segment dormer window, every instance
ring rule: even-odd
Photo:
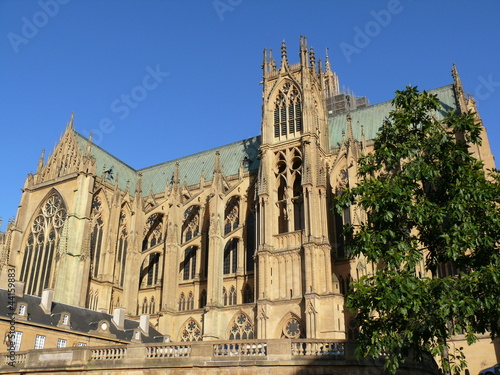
[[[63,314],[61,323],[64,325],[68,325],[69,323],[69,315],[67,314]]]
[[[21,304],[19,305],[18,314],[20,316],[25,316],[27,311],[27,306],[25,304]]]

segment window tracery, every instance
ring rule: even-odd
[[[240,313],[234,318],[230,324],[230,329],[229,340],[245,340],[254,338],[254,327],[249,317],[245,313]]]
[[[302,132],[302,116],[301,101],[298,89],[289,82],[286,82],[281,89],[280,89],[275,101],[274,118],[274,134],[275,138],[289,134],[291,135]]]
[[[192,206],[185,210],[184,214],[183,237],[184,242],[188,242],[199,234],[199,216],[200,206]]]
[[[180,297],[179,298],[178,307],[179,311],[184,311],[186,308],[186,301],[184,293],[181,293]]]
[[[147,219],[144,231],[144,237],[142,245],[142,252],[157,245],[163,241],[163,232],[162,227],[163,215],[158,213],[152,215]]]
[[[54,192],[45,202],[41,207],[38,214],[33,221],[29,234],[27,238],[21,271],[20,280],[25,283],[25,294],[41,295],[41,290],[49,287],[52,274],[52,267],[55,256],[55,251],[58,245],[62,229],[66,220],[67,215],[66,208],[60,196]]]
[[[199,324],[193,319],[191,317],[185,324],[182,330],[180,341],[182,342],[193,341],[201,341],[202,339],[201,329]]]
[[[302,328],[299,320],[295,317],[290,317],[285,323],[283,326],[281,339],[282,338],[286,338],[293,339],[301,337],[302,333]]]
[[[239,225],[239,197],[233,197],[227,202],[225,211],[224,234],[226,235],[233,231],[237,229]]]

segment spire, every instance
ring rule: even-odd
[[[39,159],[37,170],[37,174],[41,172],[44,164],[45,150],[46,149],[42,149],[41,155]]]
[[[330,49],[326,48],[325,63],[325,68],[326,72],[331,72],[331,65],[329,57],[329,50]]]
[[[283,67],[288,66],[287,49],[285,42],[285,40],[282,41],[281,52],[281,66]]]
[[[267,56],[267,50],[268,49],[264,48],[263,53],[263,62],[262,67],[264,75],[269,69],[269,64]]]
[[[453,85],[457,102],[458,102],[461,112],[463,112],[467,111],[467,102],[463,87],[458,71],[454,62],[453,63],[451,73],[452,73],[453,81]]]
[[[72,113],[69,121],[67,124],[67,129],[73,129],[74,115],[73,111]]]
[[[274,59],[273,58],[273,52],[272,48],[270,48],[269,53],[269,57],[270,67],[271,71],[272,71],[276,70],[276,63]]]
[[[142,196],[142,177],[143,175],[140,171],[138,174],[138,180],[136,189],[136,193],[139,197]]]
[[[214,173],[220,173],[220,153],[219,151],[215,151],[215,158],[214,169]]]
[[[300,50],[299,54],[300,58],[300,62],[303,67],[307,67],[309,62],[308,61],[307,56],[308,58],[308,52],[307,39],[306,37],[301,35],[300,38]]]
[[[310,47],[309,60],[311,68],[314,70],[316,67],[315,53],[313,47]]]
[[[354,141],[353,131],[352,126],[352,117],[350,113],[347,113],[346,118],[347,118],[348,128],[348,139],[350,142]]]
[[[174,185],[178,186],[180,182],[179,175],[179,164],[180,163],[176,162],[174,172],[174,174],[172,178],[172,181]]]
[[[93,135],[92,131],[90,131],[89,136],[87,143],[86,152],[87,156],[90,156],[91,147],[92,143],[92,139]]]

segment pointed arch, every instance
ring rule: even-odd
[[[283,317],[277,327],[276,337],[292,339],[297,338],[303,338],[305,332],[302,326],[301,320],[298,316],[291,312],[289,312]]]
[[[129,205],[127,203],[123,204],[120,212],[117,245],[116,257],[115,278],[118,280],[118,284],[123,287],[125,273],[126,261],[128,252],[129,236],[128,228],[129,228],[130,209]]]
[[[254,296],[252,288],[250,284],[251,283],[246,283],[243,289],[243,303],[250,303],[254,302]]]
[[[63,227],[66,223],[67,213],[66,205],[62,197],[57,190],[52,189],[42,201],[32,218],[30,226],[26,231],[25,244],[20,276],[20,281],[25,282],[25,294],[41,295],[42,289],[49,288],[53,282],[54,274],[54,265],[56,257],[56,253],[62,234]]]
[[[287,135],[299,135],[302,131],[302,100],[300,91],[297,85],[286,79],[281,85],[274,97],[274,110],[273,115],[274,137],[286,139]]]
[[[223,260],[223,274],[229,274],[237,272],[238,264],[238,254],[239,238],[231,238],[226,244],[224,249]]]
[[[252,320],[247,314],[240,310],[240,311],[236,313],[230,323],[229,322],[227,337],[231,340],[241,340],[254,339],[254,325]]]
[[[189,318],[184,324],[181,329],[179,333],[179,341],[183,342],[192,341],[202,341],[202,333],[200,325],[195,319]]]
[[[145,251],[163,242],[163,221],[164,215],[160,213],[154,213],[147,218],[145,227],[144,231],[144,235],[142,243],[142,251]]]

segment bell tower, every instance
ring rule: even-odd
[[[343,337],[343,324],[337,324],[337,308],[340,315],[343,310],[343,298],[338,293],[332,272],[332,259],[328,233],[328,226],[326,161],[329,148],[328,115],[326,108],[326,97],[338,93],[338,81],[335,74],[331,72],[329,59],[324,72],[321,61],[317,62],[313,48],[308,48],[306,37],[300,37],[299,62],[290,65],[284,40],[281,47],[281,63],[278,69],[270,51],[264,50],[263,72],[262,141],[260,151],[261,159],[257,189],[258,199],[258,274],[257,297],[259,312],[258,333],[261,338],[302,337],[319,338],[323,335]],[[323,309],[328,317],[319,322],[315,319]],[[268,317],[282,317],[280,321],[270,322]]]

